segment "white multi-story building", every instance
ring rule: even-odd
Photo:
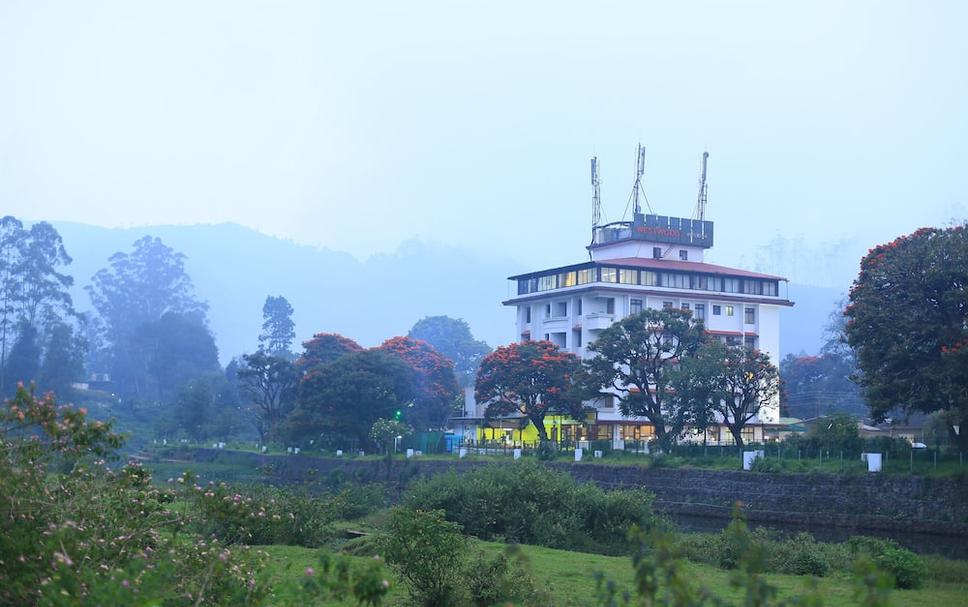
[[[647,308],[684,308],[703,321],[708,332],[730,344],[752,346],[764,352],[778,365],[780,309],[793,304],[780,291],[784,278],[706,263],[703,255],[713,244],[713,222],[635,213],[632,222],[618,222],[594,228],[589,261],[510,277],[517,295],[503,303],[515,308],[518,340],[545,339],[584,358],[590,356],[587,347],[601,331],[619,319]],[[614,440],[618,445],[628,440],[646,440],[652,436],[652,427],[645,418],[623,417],[612,398],[596,402],[597,416],[593,423],[562,426],[563,438],[582,440]],[[762,408],[760,415],[748,429],[750,441],[762,440],[763,426],[779,422],[779,403],[777,399]],[[733,440],[724,427],[714,427],[702,438],[714,444]]]

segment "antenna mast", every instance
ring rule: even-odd
[[[697,214],[700,221],[704,220],[705,211],[706,207],[708,190],[707,185],[707,160],[709,156],[709,152],[704,152],[701,161],[700,186],[697,204]]]
[[[597,157],[592,157],[591,162],[591,185],[593,186],[592,211],[592,224],[593,230],[599,226],[601,222],[601,208],[599,166]]]
[[[645,167],[645,148],[640,144],[638,144],[636,168],[636,175],[633,192],[633,208],[635,214],[641,214],[641,208],[639,200],[639,194],[642,189],[641,183],[641,179],[644,173]]]

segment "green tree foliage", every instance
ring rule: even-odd
[[[675,367],[678,363],[695,354],[705,339],[702,321],[694,320],[688,311],[675,309],[667,310],[646,309],[640,313],[621,319],[602,331],[597,339],[588,345],[588,350],[595,355],[585,362],[586,374],[584,379],[588,392],[617,396],[623,415],[644,416],[654,425],[657,440],[666,447],[674,441],[688,420],[689,411],[681,409],[670,389]]]
[[[213,337],[199,314],[185,314],[166,312],[159,319],[141,324],[135,329],[125,349],[129,359],[124,363],[132,372],[127,375],[130,381],[127,385],[130,396],[143,401],[170,403],[183,385],[199,376],[219,370],[218,350]]]
[[[43,360],[39,371],[38,382],[44,391],[49,390],[63,397],[73,393],[72,383],[83,376],[84,355],[87,343],[81,337],[76,334],[72,326],[63,322],[57,322],[49,327],[44,347]]]
[[[963,225],[946,229],[925,228],[873,249],[862,259],[860,272],[853,284],[845,314],[848,320],[845,331],[848,343],[854,349],[861,374],[860,381],[873,416],[880,421],[895,411],[932,413],[944,409],[963,430],[956,436],[952,425],[951,433],[962,449],[968,448],[968,382],[968,228]]]
[[[153,380],[143,363],[145,356],[142,350],[146,334],[153,334],[152,324],[160,321],[164,316],[196,319],[196,324],[204,325],[207,306],[195,298],[193,285],[184,268],[185,256],[165,245],[158,237],[145,236],[135,242],[131,253],[117,252],[109,258],[107,267],[97,272],[86,289],[101,320],[104,343],[109,352],[108,357],[112,379],[120,394],[127,398],[149,399],[158,397],[159,392],[145,389]],[[166,386],[166,391],[177,389],[178,385]],[[167,358],[169,354],[161,353],[161,358]]]
[[[7,387],[16,389],[17,383],[28,384],[37,380],[39,375],[41,356],[41,349],[37,330],[32,325],[26,324],[20,328],[18,337],[10,352],[6,366],[3,370],[5,377],[4,383]]]
[[[262,332],[259,336],[260,349],[265,350],[269,355],[287,358],[292,358],[291,347],[295,337],[294,324],[292,320],[293,308],[285,297],[281,296],[267,296],[263,308],[263,317]]]
[[[75,315],[68,289],[73,283],[73,278],[62,272],[62,268],[71,263],[60,236],[52,226],[45,222],[34,223],[28,230],[17,218],[7,216],[0,219],[0,394],[10,394],[17,381],[25,379],[24,372],[36,379],[39,354],[33,362],[22,357],[14,363],[14,369],[8,369],[7,359],[15,342],[21,342],[20,354],[34,357],[35,351],[41,349],[45,341],[43,334],[59,323],[66,322]]]
[[[397,437],[405,437],[411,434],[412,430],[409,426],[400,421],[391,419],[378,419],[372,426],[369,434],[370,438],[381,445],[388,457],[392,456],[394,446],[394,442]]]
[[[328,439],[355,438],[359,445],[366,445],[370,428],[379,419],[394,418],[396,411],[408,408],[414,399],[414,370],[398,356],[376,349],[346,354],[329,363],[314,368],[300,381],[296,408],[287,420],[288,434],[294,438],[317,438],[323,435]]]
[[[779,372],[765,353],[746,347],[729,347],[718,340],[710,340],[700,346],[694,355],[683,359],[678,370],[673,374],[671,383],[680,410],[692,412],[686,415],[690,423],[698,427],[704,427],[715,419],[727,426],[739,447],[744,448],[742,430],[747,424],[758,416],[763,406],[776,397],[779,385]]]
[[[364,350],[358,343],[351,339],[335,333],[317,333],[309,340],[303,343],[304,351],[296,362],[297,368],[301,375],[320,365],[327,364],[347,354]]]
[[[542,442],[547,441],[548,436],[544,421],[547,414],[556,412],[579,416],[582,409],[581,399],[574,383],[581,366],[578,357],[571,353],[563,352],[550,341],[528,341],[499,347],[484,358],[478,371],[475,389],[475,395],[478,402],[487,403],[486,416],[490,417],[513,414],[519,414],[528,418],[535,426]]]
[[[288,358],[273,356],[259,350],[252,354],[243,356],[243,362],[238,368],[237,375],[240,394],[250,402],[253,421],[262,441],[275,440],[279,438],[279,426],[294,406],[299,378],[295,366]]]
[[[224,374],[216,371],[195,378],[182,386],[178,392],[170,409],[170,415],[165,416],[158,429],[170,435],[184,434],[198,442],[211,438],[226,438],[240,435],[243,431],[243,416],[230,384]]]
[[[426,342],[408,337],[395,337],[385,341],[378,349],[400,357],[414,371],[413,406],[406,409],[405,418],[408,423],[419,430],[438,429],[443,427],[454,410],[459,391],[452,363]]]
[[[465,387],[473,385],[477,370],[482,360],[492,349],[483,341],[477,340],[473,337],[469,324],[464,319],[456,319],[446,316],[430,316],[417,321],[408,333],[409,337],[427,342],[453,363],[459,385]]]

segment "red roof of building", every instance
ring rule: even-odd
[[[756,278],[780,280],[787,280],[782,277],[700,262],[696,262],[677,260],[636,257],[601,260],[596,263],[600,264],[620,265],[663,270],[673,270],[697,272],[752,278]]]

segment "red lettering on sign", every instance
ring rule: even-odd
[[[638,233],[651,234],[672,237],[681,237],[681,231],[676,229],[656,227],[642,226],[637,228]]]

